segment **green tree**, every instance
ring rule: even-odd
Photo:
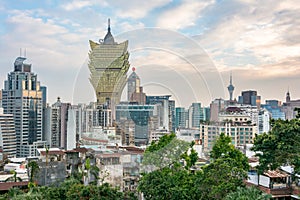
[[[196,197],[198,193],[197,186],[193,184],[196,175],[187,169],[194,165],[198,158],[196,151],[192,148],[194,144],[193,144],[177,139],[175,134],[173,133],[162,136],[159,141],[153,142],[151,144],[145,151],[143,162],[144,166],[150,165],[156,167],[151,169],[148,173],[144,173],[139,181],[138,190],[141,191],[146,199],[197,199]],[[180,162],[183,158],[186,162],[185,168]],[[196,173],[198,177],[202,173]]]
[[[85,186],[81,184],[76,184],[72,185],[68,191],[66,193],[66,199],[69,200],[77,200],[86,199],[95,200],[99,199],[108,200],[119,200],[123,199],[123,193],[119,192],[116,188],[112,188],[109,184],[105,183],[104,184],[99,186],[91,185]]]
[[[216,140],[212,149],[210,153],[211,159],[211,163],[208,165],[203,167],[203,175],[201,180],[199,180],[199,190],[201,191],[201,195],[200,199],[223,199],[228,193],[236,191],[237,187],[244,186],[243,181],[247,178],[247,174],[249,169],[248,159],[244,154],[235,148],[231,142],[231,138],[223,133],[222,132]]]
[[[158,140],[160,141],[152,142],[150,146],[146,148],[143,159],[143,166],[148,167],[150,167],[150,171],[154,169],[161,169],[165,167],[171,166],[177,162],[179,162],[182,157],[183,154],[188,151],[190,144],[187,142],[177,139],[175,133],[170,133],[172,134],[167,134],[163,136]]]
[[[217,139],[214,144],[211,152],[210,153],[210,158],[214,160],[222,158],[230,158],[234,160],[231,162],[235,162],[235,166],[236,165],[246,171],[250,170],[249,169],[249,165],[247,157],[240,151],[234,147],[234,146],[230,137],[225,135],[224,133],[221,133],[219,137]]]
[[[211,163],[203,168],[203,174],[202,178],[200,182],[199,190],[201,191],[201,199],[222,199],[228,194],[235,191],[240,186],[244,186],[243,182],[247,177],[247,171],[243,169],[243,168],[236,164],[238,162],[232,158],[226,157],[228,158],[219,158],[215,160]]]
[[[61,200],[76,200],[76,199],[80,200],[84,199],[97,200],[99,199],[104,200],[119,200],[124,199],[124,194],[118,190],[120,189],[111,187],[108,183],[103,183],[105,184],[99,186],[93,185],[89,185],[85,186],[77,180],[73,178],[66,180],[58,187],[54,186],[48,186],[36,187],[30,190],[26,193],[15,189],[11,189],[7,195],[0,196],[0,199],[8,199],[19,200],[23,199],[28,200],[54,200],[52,199]]]
[[[225,198],[224,200],[268,200],[272,198],[272,195],[263,193],[263,192],[256,188],[252,187],[238,187],[236,191],[228,194]]]
[[[247,158],[231,144],[231,138],[222,134],[216,141],[211,152],[212,161],[209,165],[205,166],[201,170],[194,173],[188,170],[191,165],[192,167],[198,158],[196,153],[192,149],[193,143],[185,147],[179,157],[172,157],[173,165],[165,165],[149,173],[144,173],[139,183],[138,190],[141,191],[146,199],[218,199],[223,199],[228,194],[237,190],[237,188],[244,185],[243,181],[247,178],[247,174],[249,167]],[[169,145],[176,149],[179,146],[178,143],[171,144],[176,138],[171,135],[164,138],[148,148],[147,147],[146,152],[156,153],[161,151],[160,148],[165,149],[169,147]],[[179,162],[183,157],[186,162],[186,167],[183,167]],[[164,158],[170,156],[167,154],[161,154]],[[190,154],[188,153],[187,149],[190,149]],[[173,151],[165,151],[168,153]],[[161,163],[164,160],[160,159]]]
[[[97,185],[99,178],[99,173],[100,171],[98,167],[94,165],[91,165],[90,158],[87,158],[85,162],[85,169],[87,170],[86,173],[83,173],[85,182],[85,185],[90,184],[90,183],[96,185]],[[92,182],[91,179],[91,175],[92,175],[94,179]]]
[[[190,167],[194,166],[198,159],[198,154],[193,147],[195,143],[194,140],[190,145],[190,149],[183,154],[182,153],[181,158],[183,158],[186,162],[185,168],[188,169],[190,169]]]
[[[163,136],[157,141],[152,141],[150,146],[145,150],[145,153],[150,152],[154,152],[163,148],[169,144],[172,140],[176,138],[176,137],[175,133],[170,133],[172,134],[167,134]]]
[[[84,184],[87,185],[89,184],[90,180],[90,170],[91,166],[90,162],[90,158],[87,158],[85,162],[85,166],[84,164],[86,170],[88,171],[85,173],[84,174]]]
[[[300,119],[294,119],[292,120],[276,120],[270,132],[259,135],[255,138],[254,143],[252,150],[256,152],[259,159],[260,165],[258,166],[258,170],[259,174],[266,170],[270,169],[274,170],[283,165],[289,165],[293,166],[296,173],[300,172]]]
[[[27,164],[29,165],[27,166],[29,171],[30,177],[29,176],[29,181],[33,183],[34,181],[34,179],[36,175],[39,170],[39,166],[37,162],[35,161],[31,161]]]
[[[196,199],[199,195],[199,191],[197,187],[194,183],[197,176],[200,176],[200,173],[196,175],[185,169],[180,165],[177,164],[170,168],[167,167],[160,169],[154,171],[150,173],[144,174],[139,182],[138,189],[139,191],[143,192],[145,199],[159,200],[164,199],[171,199],[169,200],[176,199],[189,199],[187,200]]]

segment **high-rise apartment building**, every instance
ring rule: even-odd
[[[189,108],[189,128],[199,128],[200,126],[200,121],[205,121],[206,119],[204,108],[201,107],[201,103],[192,103],[192,104]]]
[[[45,139],[51,147],[55,147],[66,148],[67,144],[67,139],[68,131],[67,127],[68,119],[68,112],[71,105],[70,103],[65,103],[61,102],[60,98],[58,96],[57,102],[55,102],[52,106],[48,106],[45,110],[45,119],[46,121],[44,131],[45,129],[44,135],[45,133]]]
[[[16,136],[15,129],[14,118],[12,114],[4,114],[3,112],[3,108],[0,107],[0,146],[3,151],[3,153],[7,155],[9,157],[15,157],[16,155]]]
[[[90,81],[95,91],[97,99],[97,104],[105,104],[114,110],[114,106],[120,102],[121,95],[127,81],[127,72],[130,66],[128,59],[129,59],[129,52],[127,51],[128,45],[128,40],[124,42],[120,43],[115,42],[114,38],[111,33],[110,22],[108,19],[108,30],[106,35],[103,40],[101,38],[98,43],[90,40],[90,44],[89,61],[88,65],[90,72]]]
[[[42,92],[40,88],[40,83],[37,78],[37,75],[31,71],[31,65],[23,62],[27,59],[23,57],[18,57],[14,63],[14,70],[8,74],[7,80],[5,80],[2,98],[2,104],[5,114],[12,114],[14,117],[16,134],[17,146],[17,157],[36,156],[36,147],[42,147],[46,144],[42,140],[42,111],[43,113],[42,105],[43,101]]]
[[[188,121],[188,111],[183,107],[176,107],[175,110],[175,125],[176,129],[185,128],[187,127]]]

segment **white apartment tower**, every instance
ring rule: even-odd
[[[43,99],[42,94],[43,93],[40,88],[40,83],[37,79],[37,75],[31,72],[31,65],[23,62],[27,59],[23,57],[18,57],[14,63],[14,71],[9,73],[7,79],[4,83],[4,88],[2,91],[2,104],[5,114],[12,114],[14,117],[16,135],[17,147],[17,157],[21,157],[36,156],[36,147],[44,146],[45,142],[42,141],[42,103]]]

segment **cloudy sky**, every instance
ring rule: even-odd
[[[140,77],[145,91],[148,95],[169,94],[176,100],[177,106],[187,106],[196,101],[207,106],[212,99],[221,97],[228,99],[227,87],[229,83],[230,71],[233,75],[233,83],[235,87],[234,96],[238,96],[242,90],[257,90],[263,99],[276,99],[284,101],[286,92],[289,88],[292,99],[300,99],[300,3],[296,0],[202,0],[150,0],[146,1],[134,0],[129,1],[121,0],[77,0],[72,1],[68,0],[1,0],[0,5],[0,80],[2,84],[13,67],[14,61],[20,54],[24,56],[26,51],[27,62],[32,64],[33,70],[37,74],[42,84],[48,86],[48,102],[52,104],[59,95],[64,102],[74,103],[94,101],[95,99],[91,86],[88,81],[89,72],[87,66],[89,47],[89,40],[97,41],[105,36],[107,29],[107,18],[111,19],[112,32],[118,43],[129,39],[130,62]]]

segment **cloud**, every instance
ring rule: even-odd
[[[1,23],[0,47],[1,55],[7,59],[1,59],[1,74],[5,74],[11,69],[13,61],[19,55],[19,48],[27,48],[27,56],[32,64],[35,71],[46,72],[46,76],[42,74],[39,76],[53,88],[48,91],[54,91],[58,86],[52,79],[58,82],[67,79],[71,82],[71,74],[80,67],[87,57],[89,49],[88,39],[96,41],[106,35],[106,19],[111,16],[112,24],[112,32],[118,42],[129,39],[131,65],[141,67],[141,78],[147,81],[163,79],[165,84],[169,84],[168,80],[183,80],[188,88],[190,82],[198,86],[194,89],[206,93],[201,89],[206,87],[213,92],[202,102],[207,105],[211,97],[221,97],[221,92],[213,94],[214,86],[206,86],[202,82],[201,73],[207,71],[203,76],[210,76],[212,80],[221,78],[211,75],[217,71],[226,75],[225,80],[227,80],[229,71],[233,71],[237,85],[236,90],[247,88],[263,88],[270,96],[273,87],[271,83],[277,82],[283,85],[288,84],[292,87],[298,87],[300,56],[300,5],[297,0],[275,1],[271,0],[257,1],[245,0],[223,1],[193,1],[151,0],[146,3],[138,0],[128,1],[118,0],[114,1],[102,0],[81,0],[77,1],[64,1],[57,4],[52,2],[50,7],[41,7],[28,11],[26,6],[19,10],[10,10],[6,8],[15,7],[8,2],[0,3],[0,9],[6,7],[1,15],[7,18]],[[157,26],[171,30],[181,31],[188,35],[200,34],[193,38],[197,41],[196,45],[185,44],[182,39],[187,36],[181,34],[182,38],[173,36],[170,32],[163,34],[158,30],[146,33],[137,31],[134,37],[125,33],[133,33],[135,29],[141,29],[148,26]],[[200,73],[194,73],[190,61],[197,64]],[[68,91],[67,84],[63,84],[59,90]],[[204,63],[202,56],[205,50],[208,54]],[[201,100],[201,96],[198,92],[194,97]],[[168,77],[168,72],[172,72],[175,77]],[[215,68],[209,68],[210,64],[215,64]],[[284,84],[283,80],[289,82],[289,76],[292,81]],[[269,86],[262,81],[270,81]],[[223,89],[219,83],[217,90]],[[198,51],[202,46],[202,54]],[[137,38],[139,45],[135,45]],[[155,47],[147,49],[143,47]],[[58,78],[63,76],[67,78]]]
[[[142,18],[148,15],[150,11],[155,10],[153,9],[159,8],[171,2],[171,0],[147,0],[147,2],[139,0],[131,0],[130,3],[128,1],[120,0],[109,1],[109,6],[114,10],[116,10],[116,16],[123,18],[127,18],[138,19]]]
[[[87,0],[74,0],[72,1],[62,5],[61,7],[65,10],[68,11],[79,10],[86,7],[91,6],[93,3],[91,1]]]
[[[225,64],[229,67],[236,66],[240,62],[240,67],[251,64],[251,60],[239,60],[240,54],[253,57],[255,60],[255,66],[262,66],[266,67],[271,66],[268,64],[285,63],[290,58],[292,59],[300,54],[300,32],[298,31],[300,27],[300,14],[299,9],[291,8],[293,1],[287,1],[283,4],[279,3],[268,4],[271,2],[267,1],[256,3],[248,1],[241,1],[241,4],[232,4],[232,13],[227,13],[224,17],[220,12],[220,20],[212,26],[202,35],[197,37],[197,39],[204,47],[216,60],[217,66]],[[227,55],[230,50],[231,56]],[[213,11],[218,11],[218,7]],[[295,62],[289,62],[295,64]]]
[[[15,10],[11,12],[11,16],[6,21],[9,33],[1,37],[1,41],[7,52],[12,53],[11,50],[14,51],[15,45],[9,45],[11,44],[15,44],[19,47],[27,48],[29,55],[36,55],[37,63],[44,63],[46,68],[48,64],[44,62],[48,60],[51,61],[56,60],[56,65],[50,67],[53,69],[56,68],[60,68],[66,61],[65,57],[72,54],[76,53],[80,55],[81,49],[76,45],[82,45],[83,41],[83,36],[77,33],[72,32],[63,26],[59,25],[56,21],[50,18],[47,19],[38,17],[34,17],[34,11],[21,11]],[[76,59],[70,60],[68,61],[69,65],[64,66],[72,68],[76,66],[74,62],[79,61],[80,56],[76,56]]]
[[[69,102],[72,91],[73,83],[77,71],[87,58],[88,50],[88,36],[86,36],[79,31],[73,32],[64,26],[56,19],[49,17],[39,17],[34,10],[11,10],[4,24],[7,30],[7,33],[0,36],[0,51],[2,52],[2,56],[7,58],[0,61],[1,66],[6,66],[1,68],[1,74],[5,74],[12,70],[14,60],[19,54],[19,48],[27,49],[27,53],[28,63],[31,63],[33,67],[33,72],[38,74],[39,79],[43,85],[47,85],[49,88],[49,94],[55,101],[56,95],[60,95]]]
[[[162,28],[166,28],[170,29],[177,30],[183,29],[190,26],[194,26],[196,23],[197,19],[201,17],[201,13],[205,8],[214,3],[214,2],[215,1],[212,0],[208,1],[184,1],[179,5],[164,12],[160,15],[157,21],[157,26]]]
[[[295,1],[286,1],[282,2],[278,1],[241,1],[220,3],[206,13],[210,16],[215,12],[217,20],[212,20],[210,24],[203,34],[194,37],[213,59],[217,68],[223,76],[225,80],[229,80],[229,71],[233,71],[236,89],[236,95],[240,90],[255,89],[262,92],[263,98],[272,98],[283,99],[287,87],[294,88],[294,92],[299,91],[297,81],[300,75],[300,31],[300,8]],[[274,83],[278,86],[274,93]]]
[[[213,62],[204,50],[192,39],[178,32],[170,30],[158,28],[144,28],[123,33],[116,38],[119,42],[127,38],[129,42],[130,62],[131,66],[136,67],[139,74],[141,74],[142,82],[147,85],[146,92],[152,93],[156,90],[159,91],[158,86],[172,90],[174,95],[176,94],[177,99],[181,99],[180,104],[187,106],[192,102],[187,99],[193,97],[193,101],[201,101],[207,103],[209,102],[212,96],[224,96],[223,84],[218,71],[215,67]],[[164,88],[162,91],[168,92]],[[149,90],[149,87],[154,89]]]
[[[136,22],[138,23],[132,22],[131,23],[127,21],[120,21],[118,24],[118,22],[116,23],[120,30],[120,33],[118,34],[123,34],[122,32],[132,31],[132,30],[144,28],[146,26],[141,22]]]

